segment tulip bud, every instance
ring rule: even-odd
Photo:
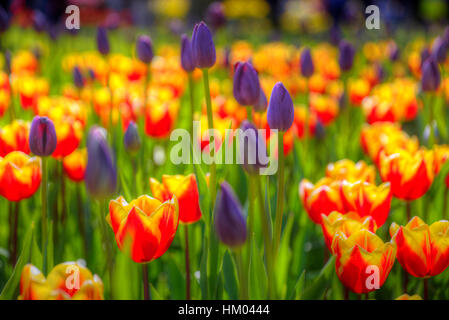
[[[313,75],[314,71],[314,66],[310,51],[311,50],[307,47],[303,49],[301,53],[300,60],[301,74],[305,77],[309,77]]]
[[[423,48],[420,54],[421,62],[421,69],[425,61],[429,58],[431,54],[428,48],[426,47],[424,48]]]
[[[206,16],[206,21],[210,24],[212,28],[216,30],[225,25],[226,23],[226,18],[224,10],[224,5],[220,2],[212,2],[207,9]]]
[[[8,13],[4,8],[0,6],[0,32],[5,32],[9,27],[10,22],[10,18]]]
[[[141,137],[140,137],[136,123],[133,121],[131,121],[128,126],[127,130],[125,131],[124,138],[124,145],[127,152],[133,153],[137,152],[140,149],[141,145]]]
[[[260,90],[259,79],[257,73],[251,64],[247,62],[242,63],[237,63],[236,65],[233,82],[233,93],[234,97],[240,105],[246,106],[255,105],[258,101]]]
[[[447,52],[448,46],[447,48],[447,43],[443,41],[444,40],[440,37],[438,37],[435,41],[432,47],[432,54],[438,63],[443,64],[446,59]]]
[[[273,88],[269,102],[267,113],[267,120],[269,125],[271,129],[276,129],[282,131],[286,131],[292,126],[294,118],[294,110],[292,98],[287,90],[281,82],[277,82]]]
[[[330,41],[332,45],[337,46],[338,46],[341,40],[341,31],[338,25],[334,25],[330,30]]]
[[[152,63],[151,62],[153,58],[153,51],[151,38],[145,35],[143,35],[138,38],[136,47],[137,53],[137,55],[139,59],[140,60],[146,64]]]
[[[90,129],[87,142],[88,159],[85,174],[85,182],[87,191],[93,196],[101,199],[109,197],[115,193],[117,184],[117,171],[116,166],[111,149],[108,147],[106,139],[106,132],[102,127],[94,126]]]
[[[187,35],[183,34],[181,37],[181,65],[183,69],[187,72],[192,72],[195,68],[195,64],[193,59],[192,46],[191,42]]]
[[[223,182],[217,197],[215,209],[215,217],[214,221],[215,227],[219,240],[229,247],[237,247],[242,245],[245,243],[247,235],[246,226],[246,222],[244,217],[242,208],[234,192],[231,187],[227,182]]]
[[[192,47],[193,59],[197,68],[210,68],[215,64],[216,60],[216,53],[214,44],[210,30],[204,22],[199,22],[201,23],[195,25],[192,35]]]
[[[267,154],[266,146],[264,140],[259,135],[258,131],[254,125],[248,121],[244,120],[241,125],[242,135],[239,140],[239,152],[240,162],[242,165],[244,170],[250,174],[257,174],[259,170],[266,167],[269,160]]]
[[[10,73],[11,75],[11,61],[12,57],[11,52],[7,49],[4,54],[5,62],[5,70],[9,76]]]
[[[354,59],[355,51],[354,47],[348,42],[344,40],[343,39],[340,43],[339,48],[339,64],[342,71],[348,71],[352,68]]]
[[[109,53],[110,49],[110,48],[107,31],[104,27],[98,27],[97,32],[97,36],[96,38],[97,42],[97,46],[98,50],[101,54],[106,55]]]
[[[435,91],[439,88],[441,80],[440,72],[436,60],[432,55],[424,63],[422,69],[421,86],[422,90],[426,92],[431,91]]]
[[[80,68],[77,66],[75,66],[73,70],[73,79],[74,83],[77,88],[82,88],[84,85],[83,75],[82,74]]]
[[[45,15],[45,14],[38,10],[34,11],[32,20],[33,22],[33,26],[36,32],[41,32],[47,29],[47,19]]]
[[[254,110],[257,112],[263,112],[266,110],[268,103],[266,96],[261,86],[259,86],[260,88],[258,100],[254,105]]]
[[[35,116],[31,124],[29,136],[29,146],[32,153],[38,156],[48,156],[52,154],[56,148],[57,142],[57,138],[55,128],[53,122],[49,118],[45,117]]]
[[[399,58],[399,53],[400,55],[399,49],[396,43],[394,42],[393,41],[390,45],[389,50],[389,57],[391,61],[397,61]]]

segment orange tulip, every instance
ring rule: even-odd
[[[158,138],[163,138],[167,137],[170,133],[172,129],[174,124],[177,111],[177,105],[172,102],[164,102],[160,103],[153,103],[150,107],[146,108],[145,115],[145,132],[148,136]]]
[[[351,160],[347,159],[343,159],[334,163],[330,163],[326,168],[326,176],[334,180],[346,180],[351,182],[360,181],[374,183],[376,175],[375,167],[368,165],[363,161],[359,161],[355,163]]]
[[[399,262],[406,272],[414,276],[422,278],[425,277],[436,276],[445,270],[449,264],[449,222],[444,220],[435,222],[429,226],[420,218],[415,216],[404,226],[400,226],[393,222],[390,228],[390,234],[398,249],[397,256]]]
[[[346,211],[356,211],[361,217],[372,216],[379,228],[384,224],[388,217],[390,209],[392,194],[389,181],[378,186],[368,182],[359,181],[352,183],[347,181],[343,181],[340,188],[343,205]]]
[[[367,97],[370,91],[370,86],[369,82],[363,79],[356,79],[358,80],[350,81],[348,86],[349,88],[349,95],[351,103],[356,106],[359,106],[364,98]]]
[[[338,100],[332,97],[318,94],[310,94],[310,110],[315,113],[323,125],[328,125],[337,117],[339,110]]]
[[[23,269],[20,281],[20,291],[19,300],[103,300],[103,285],[102,281],[98,275],[94,275],[86,268],[75,262],[66,262],[55,266],[46,278],[37,267],[31,264],[27,264]]]
[[[178,227],[179,219],[178,203],[176,197],[162,203],[158,200],[146,195],[142,195],[128,204],[125,199],[121,196],[109,202],[109,213],[107,219],[113,229],[118,247],[122,250],[127,249],[123,247],[130,241],[130,255],[134,262],[141,263],[146,263],[155,260],[164,254],[171,244]]]
[[[339,182],[338,182],[326,177],[320,180],[314,185],[306,179],[302,180],[299,186],[299,195],[308,214],[314,223],[320,224],[322,220],[322,214],[327,216],[333,211],[342,212],[343,206],[340,195],[339,186]]]
[[[377,228],[376,224],[374,220],[371,216],[365,217],[361,217],[355,212],[351,212],[344,214],[340,213],[336,211],[332,211],[328,216],[322,214],[322,223],[321,225],[326,245],[331,252],[332,250],[332,243],[335,235],[338,231],[343,232],[346,237],[348,237],[352,234],[361,229],[366,229],[372,232],[376,232]]]
[[[84,176],[87,163],[87,148],[79,149],[74,151],[69,155],[63,158],[63,165],[64,171],[70,179],[76,182],[84,181]]]
[[[358,294],[370,292],[380,288],[386,280],[393,266],[396,255],[396,245],[391,242],[384,243],[377,235],[366,229],[361,229],[347,236],[339,230],[336,234],[332,244],[332,250],[336,256],[336,273],[342,283],[349,289]]]
[[[186,176],[180,175],[162,175],[162,183],[151,177],[149,181],[152,193],[155,198],[161,201],[167,201],[175,195],[178,200],[179,206],[179,218],[182,223],[192,223],[198,221],[202,215],[199,204],[199,196],[197,182],[194,174],[190,174]]]
[[[12,151],[4,157],[0,157],[0,195],[11,201],[19,201],[23,199],[31,197],[38,189],[41,181],[41,174],[40,159],[36,157],[31,157],[20,151]]]
[[[390,182],[393,195],[398,198],[409,201],[414,200],[424,195],[431,186],[434,178],[434,152],[421,149],[414,153],[409,152],[401,149],[394,153],[388,156],[383,151],[379,157],[380,166],[380,174],[383,180]]]
[[[0,131],[0,156],[4,156],[9,153],[13,151],[21,151],[27,154],[31,153],[30,152],[28,140],[30,127],[30,122],[26,122],[22,120],[14,120],[13,122],[3,127]]]

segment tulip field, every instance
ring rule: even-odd
[[[75,32],[65,31],[56,37],[41,30],[14,25],[0,29],[0,299],[9,300],[135,300],[269,300],[430,300],[449,299],[449,58],[449,28],[388,34],[380,32],[358,37],[352,29],[336,29],[332,37],[288,34],[251,36],[200,21],[178,34],[162,28],[147,29],[86,26]],[[230,161],[221,161],[231,153]]]

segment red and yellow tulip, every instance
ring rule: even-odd
[[[7,125],[0,129],[0,156],[4,156],[13,151],[20,151],[29,154],[30,152],[28,141],[30,127],[30,123],[22,120],[14,120],[13,122]]]
[[[66,174],[72,181],[79,182],[84,180],[85,171],[87,163],[87,148],[77,149],[67,156],[63,158],[63,167]]]

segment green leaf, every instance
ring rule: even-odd
[[[202,215],[206,224],[209,225],[210,220],[211,218],[210,207],[210,203],[209,188],[207,184],[205,175],[200,165],[196,164],[194,164],[194,169],[197,181],[199,194],[199,199],[201,211],[203,215]]]
[[[168,283],[170,288],[170,292],[171,298],[176,300],[185,299],[185,278],[179,268],[176,264],[174,260],[175,259],[170,259],[167,264],[168,270]]]
[[[124,300],[131,300],[139,298],[138,294],[140,291],[140,285],[142,282],[140,277],[141,273],[137,268],[142,266],[133,262],[128,253],[130,249],[124,249],[124,251],[119,251],[116,255],[115,264],[112,275],[113,281],[111,290],[113,299]],[[124,245],[124,248],[130,248],[129,241]],[[105,278],[106,274],[102,277]]]
[[[279,249],[279,252],[276,261],[276,267],[275,265],[277,286],[280,290],[280,297],[284,297],[286,295],[287,287],[287,282],[288,272],[290,264],[291,255],[290,242],[290,237],[294,220],[294,215],[290,214],[283,232],[283,235]]]
[[[43,258],[40,250],[38,245],[37,244],[36,237],[32,237],[32,242],[30,259],[30,263],[32,264],[40,270],[42,270],[43,264]]]
[[[300,300],[303,294],[304,290],[305,280],[305,276],[306,270],[303,270],[303,271],[299,277],[290,295],[289,294],[289,299],[291,300],[293,299]]]
[[[150,286],[150,291],[151,299],[154,300],[164,300],[162,296],[160,294],[151,283]]]
[[[258,248],[254,236],[253,238],[253,246],[251,254],[250,266],[249,283],[249,295],[250,299],[257,299],[255,300],[267,299],[267,274],[265,268],[264,263],[261,252]]]
[[[335,256],[332,256],[320,272],[318,276],[311,285],[307,287],[301,299],[308,300],[315,300],[323,298],[325,292],[328,287],[334,273],[335,263]]]
[[[34,227],[34,223],[33,221],[25,237],[22,249],[22,251],[18,260],[11,276],[7,282],[0,295],[0,300],[10,300],[14,299],[14,296],[18,286],[20,279],[21,273],[25,265],[30,261],[31,249]]]
[[[124,195],[126,200],[132,199],[131,193],[125,180],[123,171],[119,171],[120,176],[121,186],[123,189]]]
[[[53,230],[53,222],[52,220],[49,224],[48,235],[47,254],[46,260],[47,264],[47,270],[49,271],[53,269],[54,265],[54,249]]]
[[[234,300],[238,299],[238,287],[236,278],[237,278],[235,269],[235,265],[231,256],[228,250],[226,250],[224,257],[223,264],[224,286],[225,289],[229,297],[229,299]]]

